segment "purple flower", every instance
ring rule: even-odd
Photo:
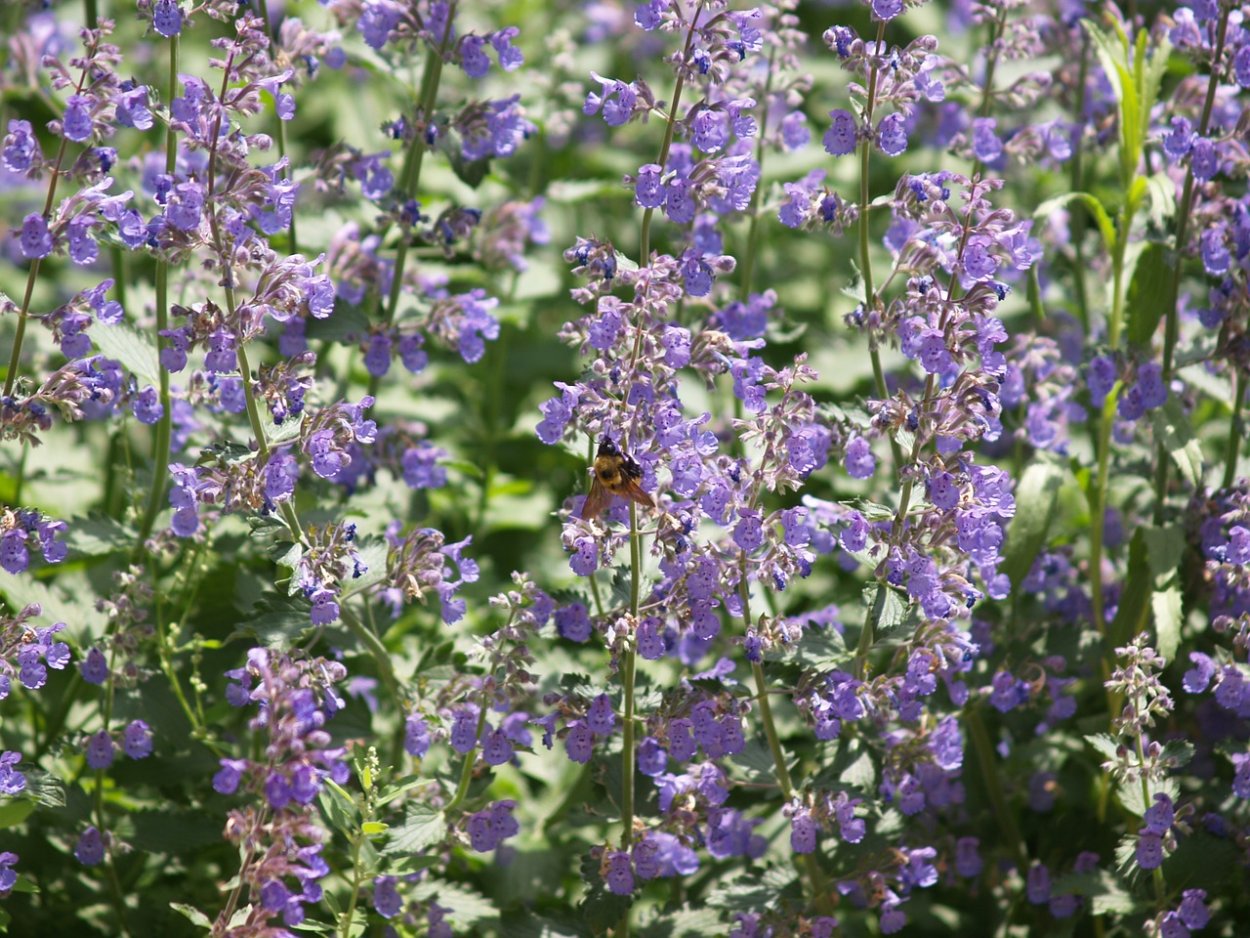
[[[134,720],[125,727],[122,737],[122,747],[127,756],[136,760],[148,757],[153,752],[153,735],[149,726],[143,720]]]
[[[1190,154],[1192,175],[1200,181],[1208,181],[1214,177],[1218,170],[1218,159],[1214,143],[1206,138],[1199,138],[1194,143]]]
[[[93,103],[92,99],[84,95],[75,94],[69,97],[62,121],[63,133],[66,138],[74,142],[81,143],[88,141],[91,137],[93,132],[93,125],[91,111]]]
[[[1135,852],[1136,860],[1141,869],[1152,870],[1162,865],[1163,859],[1163,847],[1161,835],[1146,832],[1139,835]]]
[[[27,779],[17,768],[21,760],[21,753],[14,751],[5,751],[0,754],[0,794],[12,797],[21,793],[27,787]]]
[[[857,144],[857,127],[855,118],[850,112],[843,109],[836,109],[828,113],[833,122],[823,138],[824,149],[832,155],[837,156],[849,154],[855,151]]]
[[[997,123],[994,118],[975,118],[972,124],[972,150],[976,159],[983,163],[991,163],[1001,155],[1003,150],[1002,142],[995,133]]]
[[[507,72],[514,71],[524,63],[523,53],[511,42],[521,31],[516,27],[507,27],[490,35],[490,43],[497,56],[501,69]]]
[[[1182,900],[1178,909],[1177,914],[1186,927],[1192,930],[1199,930],[1206,927],[1209,922],[1210,916],[1205,904],[1207,894],[1205,890],[1199,889],[1187,889],[1182,894]]]
[[[85,682],[98,686],[103,685],[107,679],[109,670],[107,661],[102,651],[97,647],[92,647],[79,665],[80,672]]]
[[[876,464],[875,457],[867,440],[859,436],[854,436],[848,444],[845,453],[844,462],[846,470],[852,478],[861,479],[871,478],[875,474]]]
[[[791,819],[791,829],[790,838],[791,848],[795,853],[804,854],[811,853],[816,850],[818,828],[809,811],[804,809],[795,812]]]
[[[396,5],[385,0],[366,0],[357,25],[367,45],[376,50],[380,50],[386,45],[390,31],[400,22],[401,12]]]
[[[157,0],[152,9],[152,19],[154,30],[164,37],[170,38],[179,34],[182,28],[183,16],[182,10],[176,0]]]
[[[610,891],[618,895],[629,895],[633,892],[634,881],[630,854],[619,851],[615,851],[608,854],[604,877]]]
[[[90,825],[79,838],[75,847],[74,854],[77,860],[85,866],[95,866],[104,860],[104,841],[98,829]]]
[[[402,910],[403,902],[397,890],[397,880],[394,876],[378,875],[374,880],[373,904],[376,911],[385,918],[392,918]]]
[[[19,861],[19,855],[9,851],[0,852],[0,898],[6,897],[17,883],[17,874],[13,867]]]
[[[88,738],[86,748],[86,761],[90,768],[98,770],[108,768],[114,760],[114,743],[112,737],[107,731],[102,729]]]
[[[606,79],[593,72],[590,76],[602,86],[602,94],[591,92],[587,94],[583,108],[583,114],[592,115],[602,109],[605,122],[610,126],[616,127],[626,123],[632,118],[637,102],[637,93],[634,86],[614,79]]]
[[[882,119],[877,128],[876,141],[882,152],[889,156],[898,156],[906,150],[908,145],[908,139],[905,119],[901,113],[893,113]]]
[[[43,158],[30,121],[10,119],[8,123],[8,133],[4,138],[2,155],[3,165],[9,172],[23,174]]]
[[[136,395],[132,403],[132,412],[136,419],[147,425],[154,425],[159,422],[164,412],[164,408],[160,402],[157,389],[151,386],[147,386]]]
[[[46,219],[38,213],[31,213],[24,217],[19,239],[19,243],[23,256],[29,259],[41,259],[50,255],[53,250],[53,240]]]
[[[904,10],[904,4],[903,0],[871,0],[871,7],[874,18],[879,20],[888,21],[901,15]]]
[[[1250,88],[1250,43],[1242,45],[1234,56],[1232,61],[1233,75],[1236,82],[1243,89]]]
[[[212,788],[220,794],[229,795],[235,793],[249,764],[243,760],[226,759],[222,758],[219,763],[221,767],[212,780]]]
[[[666,195],[664,187],[661,182],[662,170],[658,164],[644,164],[639,170],[636,178],[635,189],[635,196],[637,204],[644,208],[653,209],[661,207],[664,203]]]

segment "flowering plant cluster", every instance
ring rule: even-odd
[[[0,11],[0,934],[185,935],[716,935],[793,938],[872,934],[1240,935],[1250,917],[1250,281],[1250,4],[1224,0],[1159,5],[1068,0],[611,0],[17,0]]]

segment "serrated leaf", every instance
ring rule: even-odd
[[[268,445],[272,448],[291,442],[299,438],[304,418],[303,412],[293,417],[288,416],[280,425],[274,422],[269,411],[265,408],[261,415],[262,428]]]
[[[1061,466],[1045,462],[1034,462],[1028,466],[1020,479],[1015,492],[1016,512],[1008,528],[1002,571],[1008,575],[1014,589],[1018,589],[1020,584],[1028,574],[1038,553],[1044,548],[1055,513],[1059,494],[1067,475]]]
[[[434,899],[441,905],[450,910],[448,916],[452,923],[464,926],[474,925],[498,917],[498,913],[491,901],[481,894],[461,884],[453,884],[443,881],[429,879],[417,884],[411,891],[410,895],[419,901]]]
[[[1127,915],[1136,911],[1138,903],[1127,889],[1109,872],[1104,872],[1100,878],[1097,890],[1089,894],[1093,914],[1098,915],[1110,914],[1119,915]]]
[[[1115,759],[1118,744],[1114,737],[1104,733],[1090,734],[1084,736],[1085,741],[1101,755],[1105,759]]]
[[[160,366],[157,349],[148,337],[127,325],[119,324],[112,326],[99,325],[90,330],[89,334],[94,344],[101,354],[117,361],[135,376],[141,385],[152,386],[159,385]]]
[[[875,634],[877,638],[904,625],[908,619],[910,606],[895,589],[873,582],[863,589],[863,601],[870,614],[877,600],[878,589],[885,591],[882,606],[875,625]]]
[[[69,521],[65,540],[71,551],[81,556],[101,556],[130,550],[137,543],[137,534],[133,530],[116,520],[101,514],[93,514],[85,518],[74,518]]]
[[[675,912],[665,912],[658,916],[656,920],[642,929],[640,933],[641,938],[702,938],[724,932],[722,916],[712,909],[683,907]]]
[[[800,640],[795,660],[805,668],[828,670],[846,662],[853,657],[853,652],[847,648],[842,636],[833,629],[819,629],[807,628]]]
[[[382,851],[385,855],[420,853],[429,847],[442,841],[447,835],[447,823],[441,811],[422,804],[409,805],[403,824],[391,829],[389,841]]]
[[[1193,435],[1189,420],[1181,410],[1179,402],[1170,396],[1166,403],[1154,413],[1153,422],[1156,435],[1175,463],[1182,477],[1195,489],[1201,485],[1203,470],[1203,459],[1200,445]]]
[[[1151,780],[1147,783],[1149,798],[1143,798],[1142,783],[1138,780],[1117,784],[1116,795],[1124,809],[1137,817],[1143,817],[1146,810],[1153,805],[1156,795],[1162,793],[1174,800],[1179,796],[1179,787],[1175,780],[1170,778],[1162,780]]]

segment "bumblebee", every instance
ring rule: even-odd
[[[586,520],[594,519],[608,507],[613,497],[618,495],[651,509],[655,507],[654,499],[638,485],[643,473],[637,461],[621,450],[609,436],[604,435],[597,450],[592,469],[593,475],[591,487],[579,515]]]

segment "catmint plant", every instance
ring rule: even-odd
[[[715,935],[815,938],[864,934],[1239,934],[1250,836],[1250,459],[1246,441],[1250,9],[1231,0],[1159,5],[1056,2],[633,0],[615,3],[429,0],[59,0],[0,8],[0,934],[136,935]]]

